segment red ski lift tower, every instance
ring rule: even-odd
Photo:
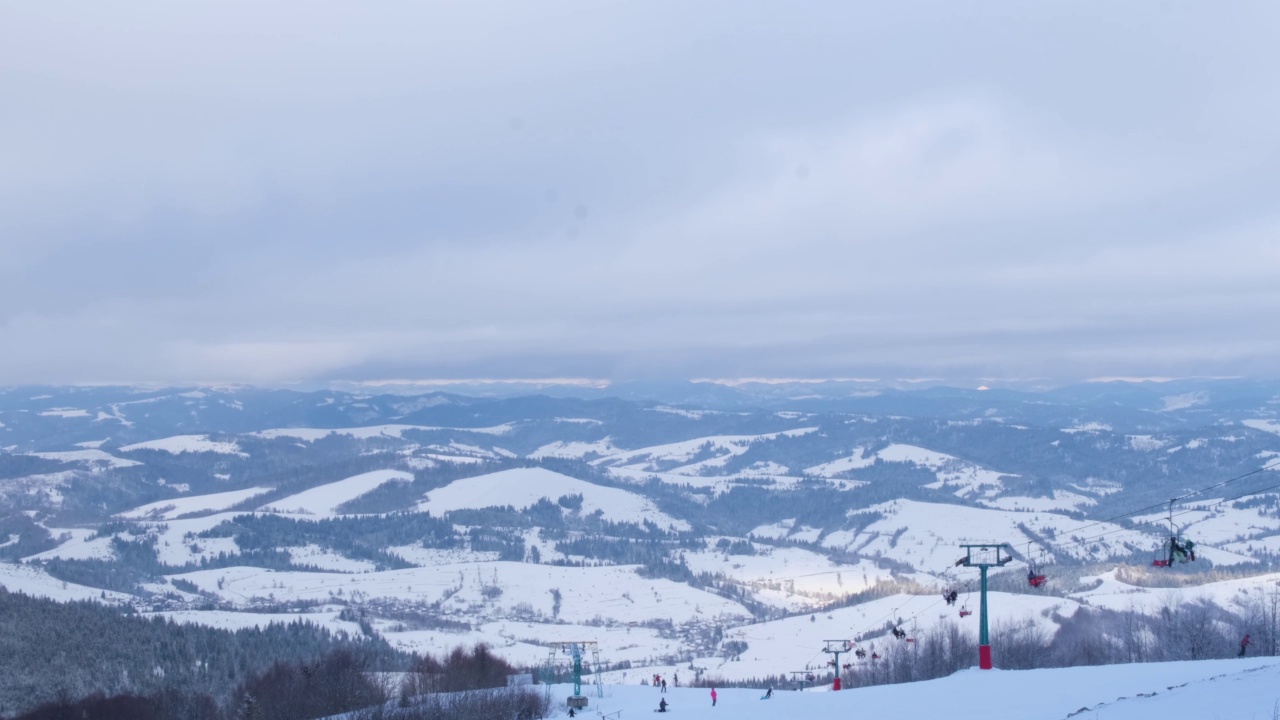
[[[841,667],[839,661],[841,654],[851,652],[853,645],[850,640],[824,640],[825,646],[821,652],[834,655],[831,664],[834,669],[834,678],[832,690],[837,691],[841,690]]]
[[[993,665],[988,629],[988,604],[987,600],[988,582],[988,568],[1004,566],[1013,560],[1010,548],[1004,544],[993,543],[989,544],[961,544],[966,553],[956,564],[960,566],[979,568],[980,572],[979,666],[983,670],[992,669]]]

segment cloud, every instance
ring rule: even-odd
[[[269,381],[434,377],[837,376],[1041,377],[1266,372],[1278,351],[1263,330],[1280,303],[1274,187],[1280,170],[1280,101],[1266,91],[1278,52],[1264,30],[1278,11],[1262,3],[1228,14],[1179,2],[1107,8],[1106,23],[1086,8],[1024,8],[1015,16],[945,3],[879,8],[817,3],[795,8],[738,5],[494,3],[369,8],[323,3],[65,10],[39,4],[15,10],[0,52],[0,89],[17,110],[0,116],[0,346],[0,383],[199,379]]]

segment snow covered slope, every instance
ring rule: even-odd
[[[187,514],[206,511],[220,511],[256,496],[270,491],[273,488],[259,487],[219,493],[164,500],[151,503],[117,514],[117,517],[128,519],[155,519],[168,520]]]
[[[665,696],[673,713],[682,720],[815,720],[828,717],[891,718],[944,718],[948,720],[1063,720],[1074,717],[1084,720],[1258,720],[1273,718],[1280,698],[1280,662],[1275,657],[1014,671],[972,669],[936,680],[831,692],[795,692],[777,688],[770,700],[761,700],[761,689],[720,688],[714,709],[707,688],[670,687],[667,693],[638,684],[647,675],[644,670],[629,671],[624,685],[606,685],[604,699],[589,693],[589,712],[607,716],[620,712],[622,718],[646,717]],[[563,698],[571,693],[571,686],[553,687],[553,717],[564,717]],[[609,680],[622,681],[622,671],[606,673]]]
[[[417,507],[419,511],[429,511],[437,515],[458,509],[508,506],[523,510],[543,499],[553,502],[566,495],[582,495],[583,500],[580,512],[585,515],[600,511],[604,520],[615,522],[639,523],[648,519],[664,529],[689,530],[689,525],[662,512],[650,501],[640,495],[623,490],[600,486],[541,468],[520,468],[459,480],[431,492]]]
[[[262,507],[262,511],[319,518],[335,516],[338,507],[367,493],[388,482],[413,480],[412,473],[396,470],[377,470],[350,477],[340,481],[319,486],[270,503]]]

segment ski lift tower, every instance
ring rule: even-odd
[[[821,652],[833,655],[834,678],[832,690],[837,691],[841,690],[841,667],[839,661],[841,653],[849,653],[852,649],[852,643],[848,640],[824,640],[825,646]]]
[[[979,669],[988,670],[993,667],[988,628],[988,569],[992,567],[1002,567],[1013,560],[1009,545],[997,543],[990,544],[961,544],[966,554],[957,562],[958,566],[979,568],[980,572]]]
[[[598,644],[594,641],[550,642],[550,656],[548,662],[548,666],[554,666],[557,653],[568,655],[572,660],[574,692],[567,700],[568,706],[580,710],[586,708],[588,703],[587,697],[582,694],[582,677],[583,657],[586,652],[591,652],[594,669],[594,684],[599,698],[603,698],[603,682],[600,672],[601,668]],[[550,684],[546,692],[550,693]]]

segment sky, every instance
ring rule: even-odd
[[[0,0],[0,383],[211,382],[277,383],[475,378],[918,377],[1073,381],[1102,376],[1274,376],[1280,356],[1280,43],[1280,6],[1266,2],[801,2],[332,2],[36,3]]]

